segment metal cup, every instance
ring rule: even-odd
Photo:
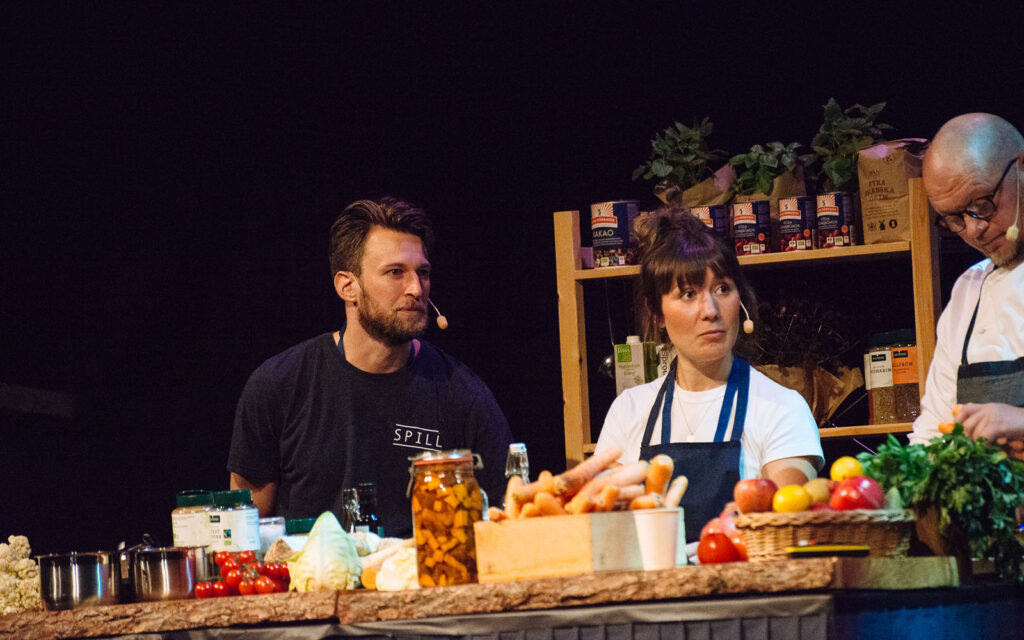
[[[51,611],[62,610],[92,606],[118,604],[120,589],[120,566],[118,554],[103,551],[95,552],[77,552],[41,555],[37,557],[40,566],[41,594],[44,608]]]

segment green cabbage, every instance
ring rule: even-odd
[[[361,563],[354,540],[345,532],[332,512],[326,510],[317,519],[302,550],[287,562],[291,578],[290,589],[301,592],[314,591],[345,590],[354,588],[360,584]]]

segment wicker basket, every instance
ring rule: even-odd
[[[791,513],[762,512],[736,515],[735,523],[744,537],[750,561],[779,559],[787,557],[786,547],[812,541],[821,544],[857,544],[870,546],[869,557],[901,557],[906,555],[915,521],[914,512],[910,510],[859,510],[839,511],[822,510]]]

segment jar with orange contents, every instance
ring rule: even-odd
[[[475,582],[477,577],[475,541],[473,523],[482,519],[483,497],[473,470],[482,466],[479,456],[465,449],[448,451],[426,452],[411,459],[411,500],[414,535],[417,551],[418,581],[424,587],[453,585]]]

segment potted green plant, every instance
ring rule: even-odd
[[[878,116],[885,106],[884,101],[867,107],[857,104],[843,110],[834,98],[830,98],[824,109],[823,121],[811,144],[813,153],[805,158],[805,163],[814,173],[814,180],[819,193],[842,191],[856,192],[858,185],[857,169],[856,164],[858,152],[881,141],[883,131],[894,129],[890,125],[876,122]]]
[[[734,155],[728,162],[739,170],[731,191],[738,195],[749,195],[762,194],[766,197],[773,195],[777,179],[788,172],[796,172],[800,161],[797,150],[801,145],[795,142],[785,146],[780,142],[770,142],[763,146],[759,144],[753,145],[747,153]]]
[[[706,117],[689,128],[678,122],[655,135],[651,142],[651,154],[649,159],[634,170],[633,179],[655,180],[654,193],[663,203],[687,207],[708,204],[719,204],[726,201],[729,186],[734,178],[734,172],[729,164],[717,171],[712,170],[712,164],[725,158],[725,151],[709,149],[707,142],[713,128],[712,122]]]
[[[866,475],[876,479],[886,491],[896,488],[904,505],[916,511],[918,536],[935,554],[956,556],[962,580],[970,580],[972,559],[991,559],[1000,578],[1024,584],[1024,541],[1019,534],[1015,512],[1024,502],[1024,462],[1012,459],[1004,450],[981,439],[973,440],[964,434],[962,425],[957,422],[952,432],[933,439],[926,445],[919,444],[903,446],[891,435],[875,454],[858,454]]]

